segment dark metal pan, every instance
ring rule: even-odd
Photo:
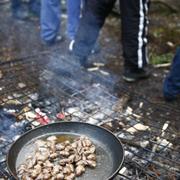
[[[19,179],[17,177],[16,170],[17,166],[22,163],[27,156],[32,150],[32,145],[35,140],[43,137],[44,136],[54,135],[71,136],[79,136],[83,135],[87,136],[92,140],[96,147],[97,159],[97,167],[94,169],[88,169],[82,177],[78,177],[77,180],[102,180],[113,179],[117,174],[120,169],[124,159],[124,151],[121,143],[118,138],[117,138],[109,131],[103,128],[93,125],[85,123],[77,122],[57,122],[59,123],[54,123],[39,127],[35,129],[29,131],[20,137],[11,147],[8,153],[7,158],[7,165],[10,172],[15,179]]]

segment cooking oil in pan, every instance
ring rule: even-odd
[[[24,157],[26,157],[35,153],[35,151],[36,147],[34,142],[38,140],[46,140],[46,138],[53,135],[57,137],[57,142],[59,143],[69,140],[67,141],[73,142],[74,139],[79,137],[78,135],[60,134],[50,134],[42,136],[41,136],[37,138],[34,139],[26,144],[21,150],[18,156],[17,161],[17,166],[18,168],[19,164],[23,163]],[[23,157],[22,159],[20,158]]]
[[[60,143],[64,142],[65,141],[70,141],[71,144],[74,140],[74,139],[78,137],[77,135],[69,135],[65,134],[63,135],[56,135],[57,139],[57,142]]]
[[[98,142],[92,140],[94,139],[91,139],[95,145],[96,147],[97,166],[95,169],[87,168],[86,172],[81,176],[75,179],[80,180],[84,180],[84,179],[88,180],[92,180],[92,176],[93,178],[93,180],[104,180],[112,173],[113,167],[113,163],[111,157],[106,148],[101,144]],[[35,139],[25,145],[20,152],[17,158],[16,165],[16,167],[19,167],[20,164],[24,163],[24,157],[26,157],[35,153],[35,151],[36,147],[34,142],[39,139],[41,139],[43,140],[50,136],[54,135],[57,137],[57,141],[60,143],[68,140],[69,141],[71,142],[76,138],[80,137],[80,135],[74,134],[47,134],[49,135],[42,136]]]

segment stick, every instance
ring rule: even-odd
[[[163,64],[159,64],[153,66],[156,68],[164,68],[172,66],[171,65],[171,63],[165,63]]]
[[[166,121],[162,128],[161,132],[160,137],[158,136],[157,138],[156,136],[157,144],[154,144],[153,148],[152,146],[152,152],[150,156],[150,160],[152,160],[153,155],[156,151],[159,145],[158,144],[161,140],[162,142],[162,138],[163,138],[165,134],[165,130],[167,129],[169,125],[169,121]]]

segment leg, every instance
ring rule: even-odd
[[[19,0],[11,0],[11,7],[13,15],[18,11],[21,5],[21,1]]]
[[[125,60],[125,67],[131,68],[134,69],[141,69],[146,65],[148,61],[146,52],[147,38],[147,20],[148,4],[148,0],[120,0],[120,5],[122,17],[122,35],[123,53]]]
[[[26,20],[28,17],[28,12],[23,3],[21,0],[11,0],[12,5],[11,3],[12,14],[14,18],[21,20]]]
[[[33,13],[38,16],[40,15],[40,8],[41,4],[40,6],[40,0],[30,0],[28,6],[29,4],[29,11]]]
[[[75,38],[75,35],[77,31],[79,24],[81,9],[81,0],[67,0],[67,12],[68,16],[67,27],[67,34],[68,38],[72,40],[73,39]]]
[[[47,42],[51,42],[55,41],[57,34],[59,30],[60,22],[60,1],[58,0],[41,0],[41,16],[40,20],[41,30],[41,38],[45,41]]]
[[[167,100],[173,100],[177,97],[176,96],[180,94],[180,48],[178,48],[175,56],[173,60],[171,69],[169,74],[166,78],[164,82],[163,90],[164,96]]]
[[[105,19],[108,15],[112,9],[115,2],[115,0],[87,0],[85,4],[83,16],[80,22],[80,25],[77,32],[75,39],[75,44],[73,50],[74,54],[81,57],[87,57],[91,52],[92,48],[93,48],[98,36],[100,30],[104,23]]]

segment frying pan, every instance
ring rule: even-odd
[[[103,128],[98,126],[80,122],[58,122],[39,127],[29,131],[20,137],[11,147],[7,155],[7,164],[9,171],[14,178],[18,179],[16,172],[18,166],[23,163],[29,153],[33,151],[33,142],[37,139],[45,137],[51,135],[66,136],[79,136],[83,135],[88,136],[92,140],[96,147],[97,162],[97,166],[95,169],[91,169],[87,168],[86,172],[80,177],[76,178],[78,180],[109,180],[114,178],[117,174],[120,169],[124,159],[124,151],[121,143],[118,138],[117,138],[109,131]]]

